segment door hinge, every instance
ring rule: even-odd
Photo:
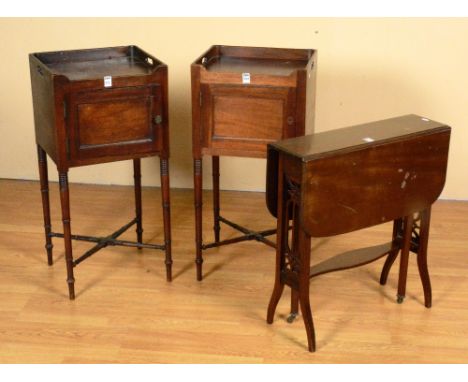
[[[202,91],[200,91],[199,96],[199,103],[201,107],[202,105]]]

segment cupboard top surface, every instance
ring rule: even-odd
[[[434,133],[436,132],[450,130],[449,126],[415,115],[407,115],[398,117],[334,130],[280,141],[270,144],[273,148],[287,153],[293,156],[300,158],[305,162],[337,153],[338,151],[343,152],[352,151],[372,146],[377,146],[388,142],[407,137]]]
[[[37,53],[32,54],[54,74],[63,75],[72,81],[97,79],[107,76],[133,76],[146,75],[150,74],[162,63],[138,48],[133,46],[121,47],[93,49]]]
[[[303,69],[306,65],[308,61],[296,60],[281,60],[271,59],[249,58],[219,56],[213,58],[207,62],[206,67],[207,71],[229,73],[229,72],[242,73],[246,72],[256,74],[274,75],[287,76],[299,69]]]
[[[311,49],[302,49],[280,48],[215,45],[214,45],[193,63],[204,68],[203,69],[209,72],[228,73],[248,73],[277,76],[288,76],[298,70],[305,70],[310,61],[317,51]]]

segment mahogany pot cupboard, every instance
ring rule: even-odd
[[[192,103],[192,126],[195,202],[196,257],[197,279],[202,281],[202,251],[206,249],[248,240],[256,240],[273,247],[276,245],[265,237],[276,233],[276,228],[257,232],[239,225],[220,215],[219,182],[219,157],[226,156],[266,158],[266,144],[277,140],[305,135],[306,125],[309,132],[313,132],[315,97],[315,84],[317,61],[317,51],[310,49],[290,49],[228,46],[214,45],[203,54],[191,65]],[[202,238],[202,159],[204,155],[212,156],[214,233],[214,242],[204,244]],[[225,224],[241,232],[242,236],[220,241],[220,222]]]
[[[168,90],[167,66],[157,59],[136,46],[120,46],[107,48],[35,53],[29,55],[35,128],[42,198],[47,256],[49,265],[53,264],[52,249],[52,237],[64,238],[68,285],[70,300],[75,298],[73,270],[79,263],[106,246],[115,245],[164,250],[167,280],[171,281],[171,238],[168,159],[169,155],[168,106],[167,94]],[[72,167],[126,160],[133,159],[136,215],[130,222],[106,237],[95,237],[72,234],[69,200],[68,171]],[[142,217],[140,157],[160,156],[163,217],[164,221],[164,245],[142,243]],[[48,185],[47,154],[55,163],[58,169],[63,227],[63,233],[53,232],[51,227]],[[96,244],[78,259],[73,259],[71,239],[87,241]],[[118,236],[136,224],[137,241],[118,240]]]

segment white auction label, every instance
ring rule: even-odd
[[[245,84],[250,84],[250,73],[242,73],[242,83]]]
[[[112,87],[112,76],[104,76],[104,87]]]

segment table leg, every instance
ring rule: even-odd
[[[401,229],[402,219],[394,220],[392,237],[392,241],[393,245],[398,248],[389,253],[382,269],[380,280],[380,285],[385,285],[387,281],[390,270],[393,264],[397,257],[401,247],[401,243],[397,243],[398,237],[398,233]]]
[[[48,265],[53,265],[53,257],[52,252],[53,246],[51,236],[51,222],[50,213],[49,190],[48,173],[47,160],[47,156],[44,150],[38,145],[37,146],[40,184],[42,201],[43,211],[44,228],[45,232],[45,238],[46,242],[45,247],[47,254]]]
[[[203,277],[202,274],[202,266],[203,262],[202,251],[202,180],[202,157],[198,158],[194,158],[194,193],[195,215],[195,228],[196,232],[195,236],[196,246],[196,260],[195,260],[197,271],[197,280],[201,281]]]
[[[430,223],[431,207],[421,212],[421,217],[419,242],[419,246],[417,256],[417,260],[418,268],[424,291],[425,305],[428,308],[430,308],[432,304],[432,295],[430,279],[428,270],[427,259],[427,253],[429,234]]]
[[[292,237],[291,250],[292,253],[299,257],[299,230],[300,222],[298,218],[299,212],[298,207],[298,203],[293,203],[294,208],[295,210],[293,214],[293,227],[291,233]],[[287,323],[292,323],[298,315],[299,307],[299,291],[292,287],[291,290],[291,310],[290,314],[287,319]],[[286,227],[286,231],[284,233],[286,237],[289,237],[289,232]],[[290,223],[286,218],[285,223],[286,224]],[[299,268],[297,264],[293,267]],[[300,269],[296,270],[300,272]],[[285,229],[285,227],[282,228]]]
[[[141,184],[141,161],[139,158],[133,160],[134,176],[135,205],[136,227],[137,238],[137,242],[142,243],[143,240],[142,237],[143,230],[142,225],[142,207]],[[138,247],[138,249],[142,249],[142,247]]]
[[[73,273],[73,260],[71,238],[71,227],[69,195],[68,178],[67,172],[59,172],[59,176],[60,196],[61,201],[62,217],[64,236],[65,253],[67,272],[67,280],[69,292],[69,298],[74,301],[75,298],[74,283],[75,281]]]
[[[213,228],[214,230],[215,241],[217,244],[220,240],[220,225],[219,221],[220,211],[220,202],[219,195],[220,191],[219,180],[220,175],[219,170],[219,156],[212,156],[212,168],[213,190],[213,202],[214,224]]]
[[[309,292],[310,279],[309,279],[311,242],[310,237],[298,226],[298,247],[300,260],[299,283],[299,302],[302,315],[304,322],[308,340],[308,348],[310,352],[316,351],[315,334],[311,309],[310,307]]]
[[[167,158],[160,158],[160,173],[161,179],[162,201],[163,212],[164,228],[165,250],[165,255],[166,275],[167,281],[172,281],[172,268],[171,241],[171,230],[170,207],[170,196],[169,173],[169,166]]]
[[[406,285],[408,265],[408,261],[411,242],[413,222],[413,216],[412,214],[404,218],[404,227],[403,240],[400,258],[400,264],[398,286],[397,302],[402,303],[404,299],[406,290]]]
[[[277,234],[276,257],[275,277],[275,281],[272,294],[270,300],[267,311],[267,323],[272,324],[273,322],[275,311],[284,289],[284,283],[281,279],[281,273],[285,265],[284,253],[285,253],[288,232],[284,230],[284,214],[282,208],[282,201],[279,200],[278,214],[277,223]],[[288,222],[286,219],[286,224]]]
[[[280,282],[275,282],[275,284],[273,290],[268,307],[267,314],[267,321],[268,325],[273,323],[274,315],[277,305],[281,297],[282,293],[284,289],[284,284]]]
[[[285,192],[283,189],[283,183],[282,162],[279,162],[278,173],[278,183],[277,188],[278,192],[277,215],[277,227],[276,250],[275,280],[267,311],[267,323],[272,324],[276,308],[284,289],[284,283],[281,279],[281,273],[285,265],[285,254],[288,237],[288,232],[287,227],[289,222],[285,215],[284,209],[285,201]]]
[[[275,280],[273,289],[267,311],[267,323],[272,324],[273,322],[275,311],[279,301],[282,295],[285,285],[281,278],[281,273],[285,265],[284,252],[285,254],[287,235],[287,230],[285,236],[283,213],[282,209],[278,207],[277,230],[276,261],[275,274]],[[282,204],[281,200],[278,202]]]

